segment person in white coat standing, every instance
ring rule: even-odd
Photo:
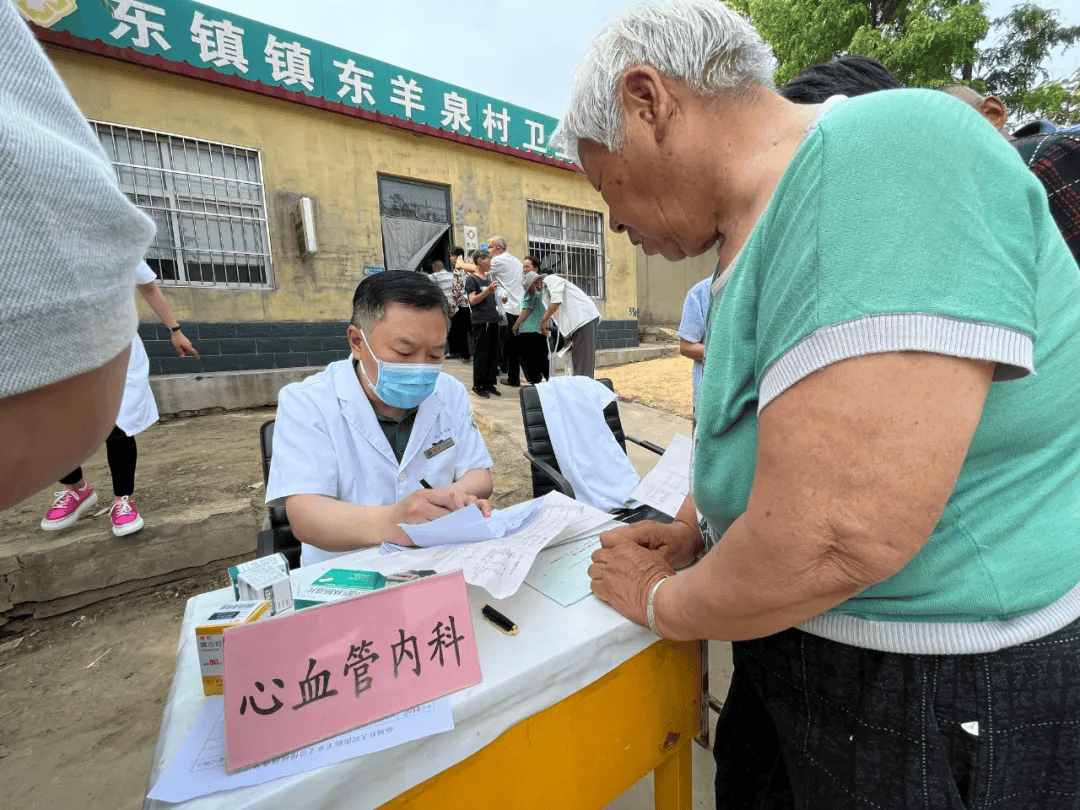
[[[136,334],[132,342],[122,403],[113,429],[106,439],[106,453],[113,485],[114,499],[109,511],[113,535],[126,536],[142,529],[145,523],[136,506],[133,497],[137,455],[136,435],[157,422],[158,414],[155,400],[149,384],[149,360],[140,337]],[[42,530],[55,531],[72,525],[97,502],[98,498],[93,486],[84,476],[83,469],[79,467],[59,481],[65,488],[55,494],[56,498],[41,523]],[[170,330],[171,341],[180,356],[200,356],[182,330],[158,287],[154,272],[144,261],[140,261],[136,270],[137,288],[154,311]]]
[[[593,300],[576,285],[555,274],[541,275],[536,272],[528,272],[523,279],[523,289],[526,294],[540,292],[545,310],[540,325],[540,332],[546,337],[549,333],[549,322],[553,321],[566,342],[570,343],[571,373],[575,376],[594,377],[597,334],[601,316]]]
[[[301,565],[309,565],[362,547],[386,543],[413,545],[399,524],[425,523],[474,503],[489,517],[488,499],[493,489],[492,460],[474,420],[465,386],[441,370],[449,316],[448,301],[437,285],[422,273],[389,271],[364,279],[356,289],[348,335],[352,357],[330,364],[324,371],[280,390],[266,503],[285,506],[293,532],[302,543]]]

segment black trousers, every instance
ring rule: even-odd
[[[526,378],[530,383],[537,384],[549,378],[549,361],[547,337],[537,332],[520,332],[517,336],[517,343],[520,362]]]
[[[505,313],[505,325],[501,331],[502,341],[502,354],[505,362],[509,385],[514,386],[520,385],[520,352],[518,336],[514,335],[511,328],[519,316]]]
[[[467,360],[472,356],[470,335],[471,323],[471,310],[466,307],[459,307],[451,320],[448,340],[450,353],[459,355],[462,359]]]
[[[134,489],[134,481],[138,452],[135,438],[126,434],[119,427],[115,426],[106,439],[107,460],[110,469],[115,497],[132,496]],[[60,480],[63,485],[74,485],[84,478],[81,466]]]
[[[858,808],[902,808],[909,810],[1075,810],[1080,806],[1080,619],[1035,641],[984,654],[924,655],[886,653],[840,644],[793,628],[766,638],[732,643],[734,676],[718,722],[715,745],[717,810],[844,810]]]
[[[486,389],[493,388],[497,385],[498,364],[499,336],[501,325],[498,321],[491,323],[473,323],[471,329],[474,342],[473,369],[473,387],[479,389]]]

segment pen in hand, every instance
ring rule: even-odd
[[[429,490],[433,489],[430,483],[424,478],[419,478],[419,482],[423,488]]]

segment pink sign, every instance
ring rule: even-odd
[[[226,630],[224,688],[227,771],[231,772],[263,762],[480,682],[481,674],[472,619],[462,572],[457,571],[375,591],[353,598]]]

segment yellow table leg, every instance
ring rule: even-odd
[[[669,756],[657,766],[654,772],[654,802],[655,810],[690,810],[692,803],[692,763],[691,738],[685,735],[678,742]]]

